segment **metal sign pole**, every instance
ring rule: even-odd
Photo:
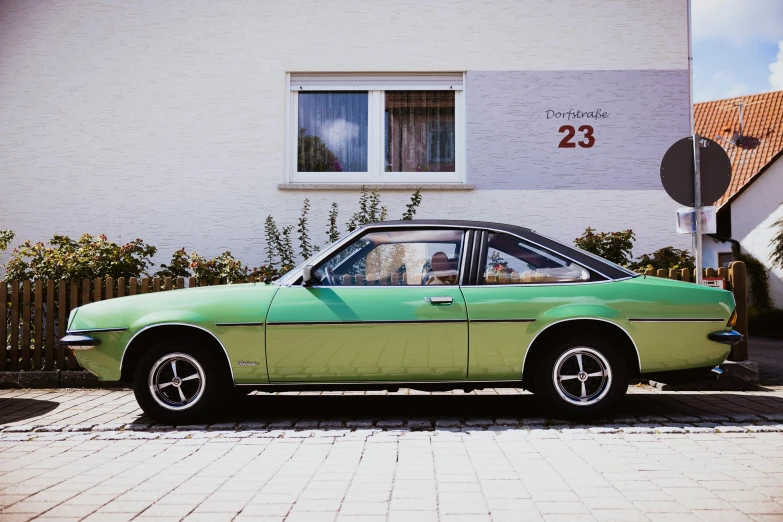
[[[695,280],[696,284],[701,284],[703,271],[702,248],[702,237],[703,223],[701,194],[700,149],[700,137],[697,133],[693,133],[694,178],[693,180],[694,190],[695,230],[694,236],[695,274]]]
[[[693,60],[692,43],[692,0],[688,0],[687,5],[688,29],[688,68],[690,84],[689,93],[689,107],[690,127],[693,134],[693,143],[694,177],[693,181],[694,193],[695,227],[693,246],[695,261],[695,281],[698,285],[702,283],[702,233],[703,228],[701,208],[702,204],[701,197],[700,148],[700,136],[696,133],[693,100],[693,69],[692,64]]]

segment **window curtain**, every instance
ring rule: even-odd
[[[453,91],[386,91],[385,96],[385,126],[386,134],[385,157],[385,171],[390,172],[455,172],[455,136],[454,131],[455,109],[455,97]]]

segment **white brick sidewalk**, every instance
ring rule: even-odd
[[[123,440],[123,432],[39,433],[37,440],[0,441],[0,521],[54,520],[190,520],[331,521],[389,521],[621,520],[783,520],[783,433],[624,433],[609,429],[495,429],[470,431],[377,429],[257,432],[237,431],[198,431],[139,432],[156,440]]]
[[[533,396],[506,390],[486,390],[468,395],[460,393],[346,393],[258,395],[242,400],[227,417],[209,426],[160,426],[142,415],[128,390],[0,390],[0,521],[151,520],[371,521],[594,520],[783,520],[783,389],[773,388],[757,392],[662,392],[649,388],[631,388],[628,399],[614,417],[583,426],[547,418]]]

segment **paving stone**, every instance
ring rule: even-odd
[[[731,421],[740,422],[751,422],[764,420],[759,415],[749,414],[727,413],[727,415]]]
[[[234,430],[237,426],[237,422],[225,422],[223,423],[216,423],[208,425],[207,428],[208,430],[223,431]]]
[[[720,433],[743,433],[747,432],[746,428],[742,426],[736,425],[720,425],[716,427],[716,431]]]
[[[374,424],[379,428],[402,428],[404,424],[402,420],[379,420]]]
[[[626,427],[619,428],[621,432],[631,434],[652,434],[656,433],[655,429],[646,427],[634,426],[630,426]]]
[[[528,426],[531,425],[542,425],[547,423],[547,419],[543,418],[523,418],[522,421],[522,425]]]
[[[183,425],[175,427],[179,430],[187,431],[191,431],[206,430],[207,428],[207,424],[199,424],[195,425]]]
[[[34,425],[17,425],[15,426],[8,426],[3,429],[3,433],[14,433],[31,432],[35,430],[38,426]]]
[[[339,420],[327,420],[319,422],[319,427],[327,429],[339,429],[344,427],[344,422]]]
[[[80,424],[66,425],[63,431],[70,432],[87,432],[92,430],[96,424],[92,423],[78,423]]]
[[[760,416],[769,421],[775,422],[779,422],[783,423],[783,413],[767,413],[763,414],[760,414]]]
[[[764,424],[752,425],[747,425],[742,427],[750,432],[756,433],[760,433],[779,432],[783,431],[783,425],[779,424],[771,423],[762,423]]]
[[[150,426],[149,431],[154,432],[166,432],[175,431],[176,429],[174,426],[170,425],[156,424],[154,424]]]
[[[294,420],[280,419],[269,423],[267,427],[270,429],[283,429],[290,428],[294,426]]]
[[[426,420],[409,420],[407,423],[408,428],[412,430],[428,430],[432,429],[433,425],[432,421]]]
[[[495,424],[499,426],[518,426],[522,424],[522,419],[504,418],[500,418],[495,420]]]
[[[122,423],[106,423],[104,424],[98,424],[93,426],[92,431],[101,432],[114,432],[119,431],[126,425]]]
[[[244,421],[246,422],[241,422],[236,425],[236,429],[244,431],[245,430],[261,430],[266,428],[269,426],[269,422],[259,421]]]
[[[136,422],[132,423],[123,425],[123,430],[132,431],[150,431],[155,424],[151,423],[141,423]]]
[[[593,428],[588,428],[587,432],[594,434],[611,434],[618,433],[620,430],[614,427],[591,427]]]
[[[346,422],[346,427],[351,428],[359,428],[361,429],[366,428],[370,428],[374,425],[372,420],[350,420]]]
[[[303,420],[295,422],[294,429],[301,429],[310,430],[318,427],[320,421],[314,420]]]
[[[436,428],[455,428],[460,427],[461,423],[460,419],[438,419],[435,423]]]
[[[478,427],[485,428],[490,426],[494,424],[493,419],[466,419],[462,424],[466,427]]]
[[[664,434],[675,434],[686,433],[686,429],[682,427],[672,426],[660,426],[655,429],[657,433]]]

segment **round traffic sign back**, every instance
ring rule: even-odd
[[[694,172],[693,137],[687,137],[678,141],[669,148],[665,154],[661,163],[660,172],[661,181],[665,190],[674,200],[683,205],[694,207]],[[701,183],[701,204],[707,206],[712,205],[721,198],[728,188],[731,180],[731,162],[723,148],[715,142],[706,138],[699,138],[699,148]]]

